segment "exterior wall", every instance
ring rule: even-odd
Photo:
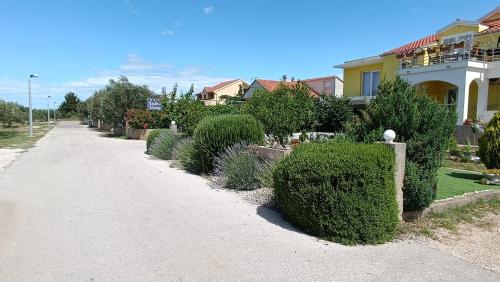
[[[477,82],[474,81],[470,84],[469,89],[469,99],[467,117],[469,119],[475,120],[478,116],[477,110],[478,90],[478,86]]]
[[[496,48],[497,46],[498,39],[500,35],[500,33],[495,33],[497,34],[491,34],[476,36],[475,35],[474,40],[479,42],[480,44],[479,46],[482,48],[487,48],[485,49],[492,48]]]
[[[438,37],[441,44],[442,43],[444,37],[450,36],[462,33],[471,32],[475,32],[473,33],[479,32],[479,26],[461,26],[459,25],[444,31],[445,32],[438,33]]]
[[[254,81],[250,86],[246,92],[245,93],[243,97],[246,100],[251,98],[256,90],[264,88],[256,81]]]
[[[313,80],[309,81],[305,81],[305,83],[309,86],[316,92],[322,94],[320,93],[324,93],[327,95],[334,95],[335,93],[335,83],[336,79],[337,78],[333,77],[332,78],[324,79]]]
[[[490,84],[489,87],[487,103],[487,110],[490,111],[500,111],[500,84]]]
[[[211,99],[207,99],[209,93],[202,93],[202,98],[206,106],[207,105],[225,104],[224,100],[221,101],[220,98],[222,96],[227,96],[234,97],[238,95],[240,90],[240,86],[241,86],[243,90],[247,88],[248,84],[241,80],[236,83],[231,84],[217,90],[213,92],[213,98]]]
[[[417,85],[417,90],[420,94],[424,94],[429,96],[431,97],[441,104],[444,104],[446,101],[446,97],[448,93],[448,90],[455,88],[457,88],[456,86],[445,82],[439,81],[428,81],[430,82],[425,82]]]
[[[349,68],[344,69],[344,96],[351,97],[357,96],[361,96],[361,81],[362,73],[368,71],[373,71],[377,70],[381,71],[381,75],[383,72],[383,66],[382,62],[377,64],[367,65],[359,67]]]
[[[335,91],[334,89],[335,96],[340,97],[342,97],[344,92],[343,85],[344,85],[343,81],[338,78],[336,78],[335,81]]]
[[[390,55],[388,56],[384,56],[383,61],[383,69],[381,74],[381,78],[384,78],[389,80],[393,80],[398,72],[399,68],[400,62],[396,55]]]

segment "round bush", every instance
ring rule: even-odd
[[[150,129],[146,142],[146,153],[148,154],[152,154],[151,151],[151,147],[155,139],[159,136],[161,132],[167,131],[169,129],[152,129],[151,131]]]
[[[481,137],[479,141],[479,155],[482,161],[488,169],[500,168],[500,112],[497,112],[492,119],[485,128],[484,133]]]
[[[167,160],[171,159],[173,150],[178,140],[177,136],[169,130],[165,130],[160,132],[160,134],[154,139],[153,143],[150,148],[151,154],[156,157],[160,159]]]
[[[394,152],[383,144],[356,144],[343,141],[330,141],[322,143],[313,143],[302,145],[277,163],[273,175],[275,195],[278,206],[290,221],[308,233],[345,244],[366,243],[382,243],[393,239],[399,222],[394,179]]]
[[[210,173],[213,169],[213,163],[214,157],[228,147],[240,142],[246,142],[249,144],[261,144],[264,136],[263,130],[261,126],[254,117],[247,115],[218,115],[220,116],[207,117],[200,121],[195,130],[193,138],[194,144],[193,160],[194,164],[194,171],[200,173]]]

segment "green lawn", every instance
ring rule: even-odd
[[[27,148],[32,147],[34,143],[46,134],[50,128],[46,123],[40,123],[34,125],[33,132],[34,137],[29,137],[28,126],[24,125],[17,125],[10,128],[6,128],[0,127],[0,148],[19,148],[23,149]]]
[[[445,199],[450,197],[462,195],[469,192],[479,191],[493,189],[500,189],[500,186],[496,185],[482,185],[480,181],[482,177],[481,173],[450,169],[441,167],[438,172],[438,190],[436,200]]]

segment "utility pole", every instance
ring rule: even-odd
[[[33,137],[33,125],[32,108],[32,104],[31,85],[31,79],[39,77],[39,75],[37,74],[30,74],[28,82],[29,96],[29,137]]]
[[[50,101],[49,103],[51,96],[49,96],[51,95],[47,96],[47,116],[48,124],[50,127]]]
[[[54,125],[56,121],[57,121],[56,118],[56,103],[54,100],[54,109],[53,107],[54,115]]]

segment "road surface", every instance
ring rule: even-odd
[[[351,280],[406,281],[500,281],[499,275],[421,245],[407,242],[399,242],[376,246],[344,246],[320,240],[297,231],[284,221],[276,212],[250,204],[232,192],[213,189],[205,179],[169,167],[164,161],[154,160],[143,154],[145,142],[111,138],[73,122],[62,122],[29,151],[0,173],[0,281],[85,281],[250,280],[346,281]]]

